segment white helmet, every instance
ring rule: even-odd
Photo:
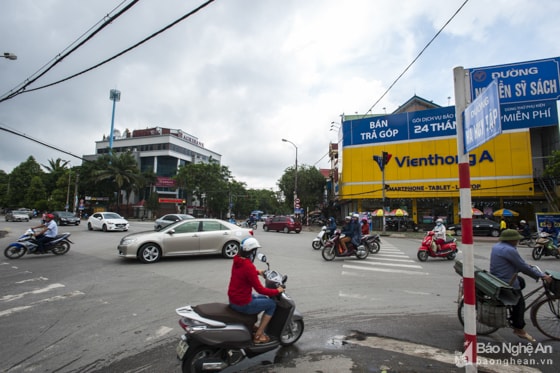
[[[443,223],[443,220],[440,218],[439,217],[436,221],[436,223]]]
[[[521,220],[520,223],[521,224],[526,224],[526,221],[525,220]]]
[[[359,214],[355,213],[351,216],[354,218],[359,219]]]
[[[255,250],[261,247],[260,243],[255,239],[257,238],[249,237],[242,241],[241,246],[242,251],[245,252],[249,252],[253,250]]]

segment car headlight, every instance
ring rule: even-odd
[[[134,238],[123,238],[121,241],[120,245],[130,245],[136,242],[138,240]]]

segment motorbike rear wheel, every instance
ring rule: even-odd
[[[322,251],[322,256],[324,260],[328,261],[332,261],[336,257],[335,248],[334,246],[325,246]]]
[[[312,244],[312,248],[315,250],[319,250],[321,248],[322,244],[323,243],[319,240],[315,241],[313,241]]]
[[[368,249],[371,254],[375,254],[375,253],[379,252],[380,248],[380,244],[376,242],[369,242],[367,245]]]
[[[487,325],[482,323],[477,320],[476,327],[477,336],[478,335],[488,335],[498,330],[500,328]],[[464,300],[462,299],[458,307],[458,311],[457,314],[460,322],[464,327]]]
[[[19,246],[15,245],[10,245],[5,249],[4,254],[8,259],[18,259],[25,254],[27,250]]]
[[[542,246],[535,246],[532,251],[532,258],[535,260],[540,260],[543,254],[544,247]]]
[[[427,251],[425,250],[419,250],[417,254],[417,258],[422,262],[428,261],[427,260],[429,255]]]
[[[211,347],[209,346],[204,345],[194,348],[189,348],[186,353],[182,363],[182,373],[198,373],[202,371],[198,370],[196,365],[199,360],[208,358],[213,356],[217,356],[220,349]]]
[[[303,320],[292,320],[289,325],[288,324],[285,331],[280,337],[280,344],[283,346],[289,346],[297,342],[302,335],[304,330],[304,325]]]
[[[70,245],[68,242],[62,241],[51,249],[52,253],[56,255],[63,255],[67,253],[70,249]]]

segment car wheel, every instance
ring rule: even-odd
[[[299,234],[301,231],[302,230],[296,230],[295,232]]]
[[[88,222],[87,227],[90,232],[91,230],[92,232],[93,228],[90,222],[89,224]]]
[[[222,250],[222,254],[224,258],[228,259],[232,259],[239,251],[240,247],[239,243],[235,241],[228,241],[224,246]]]
[[[107,232],[107,228],[106,224],[103,224],[102,229],[103,232]]]
[[[494,231],[493,229],[490,233],[492,237],[499,237],[500,233],[499,230],[494,229]]]
[[[267,225],[264,225],[263,228],[264,231],[267,232],[269,231],[269,229]]]
[[[138,257],[140,261],[147,264],[156,262],[160,260],[162,255],[161,250],[156,244],[149,243],[141,246],[141,247],[138,253]]]
[[[462,233],[461,229],[456,229],[455,231],[455,235],[457,236],[461,236],[462,234]]]
[[[283,230],[284,233],[289,233],[290,232],[288,227],[285,227]]]

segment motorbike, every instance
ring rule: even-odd
[[[218,372],[230,366],[236,365],[245,358],[251,358],[275,349],[280,346],[289,346],[297,342],[303,333],[304,326],[303,317],[297,310],[293,299],[284,292],[273,298],[278,304],[265,332],[270,338],[269,342],[258,344],[254,343],[252,334],[254,326],[257,321],[257,315],[250,315],[237,312],[224,303],[211,303],[192,306],[187,306],[176,309],[176,313],[180,316],[179,324],[185,332],[176,348],[177,356],[182,362],[182,373],[207,372]],[[279,285],[285,287],[287,276],[271,269],[265,255],[258,253],[256,258],[267,264],[268,269],[264,271],[265,287],[277,289]]]
[[[369,254],[369,252],[362,240],[362,241],[357,248],[351,241],[346,243],[347,249],[348,249],[346,253],[342,253],[343,251],[342,247],[339,240],[345,236],[341,234],[340,230],[336,230],[333,236],[326,242],[324,247],[322,251],[322,255],[323,259],[327,261],[331,261],[338,257],[346,257],[355,256],[359,259],[365,259]]]
[[[539,233],[537,232],[533,233],[530,236],[522,238],[519,242],[518,245],[525,245],[530,247],[534,247],[535,243],[536,245],[536,241],[539,237]]]
[[[422,241],[421,245],[418,250],[417,255],[418,259],[423,262],[427,261],[428,257],[435,257],[433,258],[441,257],[446,258],[449,260],[453,260],[456,256],[458,251],[457,246],[456,239],[448,235],[446,237],[446,241],[439,248],[434,239],[435,232],[429,230]]]
[[[554,256],[558,259],[560,259],[560,249],[554,245],[552,236],[545,232],[541,232],[537,239],[532,251],[532,256],[534,260],[540,260],[544,256]]]
[[[56,255],[63,255],[67,253],[73,243],[69,238],[71,234],[69,233],[58,234],[55,239],[44,244],[44,252],[42,253],[38,252],[38,244],[34,238],[34,230],[30,227],[25,233],[18,238],[17,242],[10,243],[5,249],[4,254],[8,259],[18,259],[27,253],[30,254],[44,254],[50,252]]]
[[[313,238],[312,244],[312,248],[316,250],[318,250],[322,248],[329,239],[330,237],[329,230],[328,232],[327,226],[323,226],[314,239]]]
[[[252,222],[249,219],[247,220],[241,224],[241,227],[247,228],[251,228],[255,230],[257,230],[258,226],[256,221]]]
[[[369,253],[374,254],[378,252],[379,252],[380,248],[381,241],[380,240],[380,235],[375,233],[375,234],[362,235],[361,243],[367,247],[369,251]]]

